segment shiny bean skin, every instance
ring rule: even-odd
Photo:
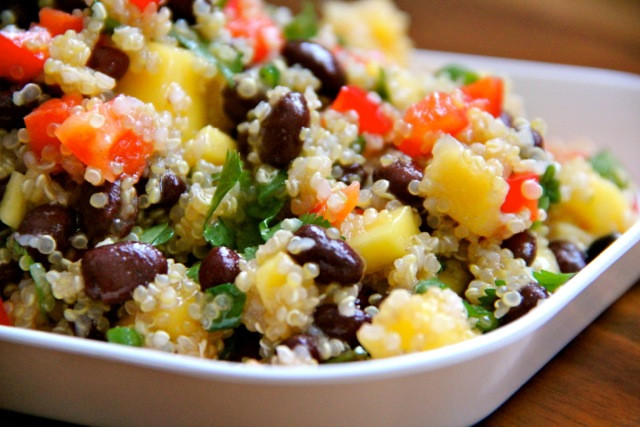
[[[549,243],[549,248],[554,254],[558,263],[561,273],[568,273],[577,272],[586,266],[586,255],[573,243],[562,240],[557,240]]]
[[[25,127],[24,116],[30,113],[32,109],[37,106],[37,102],[32,102],[26,105],[18,106],[13,103],[13,93],[22,89],[22,85],[17,85],[11,84],[7,81],[0,79],[0,129],[16,129]]]
[[[100,246],[89,250],[82,256],[81,267],[87,295],[92,298],[110,304],[122,303],[130,298],[134,289],[141,285],[145,286],[152,282],[157,274],[167,274],[167,261],[163,254],[152,245],[136,242],[120,242],[115,244]]]
[[[535,236],[530,231],[526,230],[525,231],[518,233],[503,241],[502,247],[510,250],[513,254],[515,258],[522,258],[525,262],[527,266],[531,266],[537,254],[537,244]]]
[[[308,262],[316,263],[319,267],[319,274],[315,279],[316,283],[327,284],[335,282],[345,285],[356,283],[362,279],[364,270],[364,264],[361,257],[342,239],[332,239],[328,237],[324,229],[316,225],[310,225],[308,224],[301,227],[294,234],[294,236],[313,240],[312,246],[297,253],[291,253],[292,258],[301,265]]]
[[[166,171],[160,180],[161,190],[160,204],[167,206],[171,206],[175,204],[179,201],[181,194],[185,192],[187,188],[187,186],[184,180],[171,171]]]
[[[74,231],[75,222],[73,213],[68,208],[58,205],[39,205],[26,214],[18,229],[18,234],[38,236],[49,235],[55,240],[57,250],[64,251],[69,245],[69,240]]]
[[[94,48],[86,66],[107,75],[117,80],[121,78],[127,72],[129,65],[129,58],[126,53],[114,47],[103,45],[97,45]]]
[[[228,118],[232,121],[234,127],[246,120],[248,112],[253,109],[262,101],[266,101],[267,99],[265,94],[261,92],[257,92],[254,96],[247,98],[244,97],[239,94],[235,87],[227,86],[222,90],[223,109]]]
[[[386,166],[379,165],[374,171],[372,179],[377,180],[386,179],[389,183],[389,192],[396,196],[402,202],[413,206],[420,205],[422,201],[421,197],[411,194],[408,189],[409,183],[413,180],[421,181],[424,175],[423,170],[418,165],[411,161],[407,162],[398,160]]]
[[[303,127],[308,127],[310,122],[310,113],[303,95],[297,92],[290,92],[281,98],[262,122],[259,133],[258,154],[262,162],[278,168],[286,167],[289,163],[299,155],[302,149],[303,142],[299,136]]]
[[[620,237],[620,233],[613,233],[599,238],[592,242],[587,251],[587,263],[591,262],[594,259],[611,244]]]
[[[121,238],[127,235],[133,227],[138,213],[138,204],[137,195],[133,197],[129,212],[123,204],[121,194],[121,181],[118,180],[113,183],[107,182],[99,187],[95,187],[87,182],[83,182],[80,192],[79,202],[78,203],[82,229],[86,232],[90,239],[96,242],[110,236]],[[107,203],[104,207],[98,208],[91,205],[90,201],[92,195],[99,192],[107,194]]]
[[[331,337],[340,339],[348,343],[353,346],[357,344],[356,331],[365,323],[371,323],[371,316],[358,308],[356,308],[353,316],[345,316],[341,315],[337,305],[328,303],[317,306],[314,313],[314,322],[325,334]]]
[[[520,289],[519,292],[522,298],[520,303],[518,306],[510,308],[506,315],[501,319],[503,323],[508,323],[515,320],[528,312],[537,305],[541,299],[545,299],[549,297],[548,291],[537,283],[529,283]]]
[[[240,258],[236,252],[223,246],[212,248],[207,255],[202,261],[199,271],[199,280],[202,290],[226,283],[233,283],[236,277],[240,272],[239,264]]]
[[[291,65],[298,64],[304,68],[308,69],[320,80],[321,84],[320,93],[332,99],[336,97],[341,87],[346,84],[346,76],[340,65],[334,55],[328,50],[322,46],[316,43],[308,41],[288,41],[282,50],[282,54],[288,64]]]

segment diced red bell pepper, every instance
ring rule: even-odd
[[[506,180],[509,186],[508,192],[504,202],[500,210],[505,213],[518,213],[525,209],[529,210],[531,220],[536,221],[538,214],[538,199],[527,198],[523,193],[522,186],[525,181],[532,180],[539,182],[539,176],[532,173],[526,173],[522,174],[513,174],[509,177]]]
[[[452,94],[444,92],[433,92],[422,100],[408,108],[403,119],[413,127],[410,137],[400,142],[398,148],[405,153],[412,157],[416,157],[429,154],[438,138],[444,134],[454,135],[464,129],[468,125],[467,106],[456,91]]]
[[[339,112],[347,112],[354,109],[358,114],[360,131],[378,135],[384,135],[390,131],[393,126],[393,122],[388,116],[384,114],[381,104],[370,97],[368,92],[356,86],[351,85],[342,87],[338,95],[330,107]]]
[[[280,51],[284,43],[284,37],[280,28],[277,24],[273,22],[264,9],[261,2],[254,0],[231,0],[226,3],[223,10],[227,18],[226,27],[230,32],[233,37],[247,39],[254,49],[253,56],[250,62],[255,63],[264,61],[274,54]]]
[[[342,189],[335,192],[328,198],[317,203],[311,211],[327,219],[333,226],[338,227],[351,211],[353,211],[357,204],[359,197],[360,183],[356,181],[351,183],[348,187]],[[343,202],[337,209],[332,207],[331,198],[336,196],[341,198]]]
[[[126,128],[122,122],[127,117],[116,114],[113,107],[114,103],[118,102],[132,106],[140,102],[124,95],[120,96],[89,111],[71,116],[56,129],[55,134],[60,140],[62,144],[82,162],[86,165],[98,169],[106,180],[113,182],[120,175],[120,171],[114,172],[114,166],[120,165],[124,174],[138,178],[144,170],[147,159],[153,150],[153,143],[145,141],[131,130]]]
[[[4,305],[2,300],[0,297],[0,325],[11,326],[12,326],[11,320],[10,319],[4,308]]]
[[[134,4],[138,9],[142,12],[146,9],[147,5],[151,3],[159,4],[160,0],[130,0],[130,3]]]
[[[51,37],[45,29],[37,26],[28,31],[18,32],[0,31],[0,76],[17,83],[26,83],[31,81],[43,71],[44,63],[48,57],[48,47]],[[33,50],[28,47],[35,43],[41,48]]]
[[[54,133],[55,129],[67,119],[71,114],[71,109],[82,102],[82,95],[66,95],[61,99],[55,98],[47,101],[36,108],[24,118],[27,131],[29,135],[29,143],[33,152],[40,158],[43,148],[50,145],[59,150],[60,142]]]
[[[502,79],[494,76],[487,76],[472,83],[461,87],[460,89],[465,95],[470,105],[468,106],[477,106],[482,109],[497,117],[501,114],[504,94],[504,84]]]
[[[39,14],[40,25],[48,30],[52,37],[63,34],[68,30],[73,30],[78,34],[83,28],[83,18],[80,16],[76,16],[62,11],[47,7],[40,9]]]

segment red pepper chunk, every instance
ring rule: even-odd
[[[60,142],[54,133],[55,129],[67,119],[71,114],[71,108],[80,104],[82,100],[82,96],[78,95],[66,95],[61,99],[51,99],[40,105],[24,118],[27,131],[29,135],[29,143],[32,150],[39,158],[45,146],[51,145],[58,150],[60,146]]]
[[[254,52],[251,61],[253,63],[258,63],[267,59],[273,54],[280,51],[284,43],[284,38],[280,27],[275,23],[271,19],[263,8],[261,3],[254,0],[231,0],[226,3],[223,9],[227,19],[226,27],[233,37],[246,39],[253,47]]]
[[[40,27],[35,27],[30,30],[25,32],[12,32],[0,31],[0,76],[16,83],[26,83],[31,81],[43,71],[44,63],[48,57],[48,47],[51,37],[48,32]],[[34,42],[43,48],[32,50],[28,46]]]
[[[342,222],[347,216],[356,206],[359,198],[360,190],[360,183],[356,181],[351,183],[348,187],[335,191],[329,198],[317,202],[311,211],[323,217],[331,223],[335,227],[339,227]],[[331,197],[339,197],[343,200],[343,204],[336,209],[332,208],[331,203]]]
[[[0,325],[11,326],[12,326],[12,324],[8,315],[5,310],[3,302],[1,298],[0,299]]]
[[[465,95],[469,103],[469,107],[476,106],[483,110],[488,112],[496,118],[501,114],[504,94],[504,84],[502,79],[492,76],[488,76],[468,85],[462,86],[460,89]]]
[[[64,33],[68,30],[73,30],[77,33],[83,30],[83,18],[80,16],[76,16],[62,11],[47,7],[40,9],[39,14],[40,25],[48,30],[51,36],[56,36]]]
[[[429,154],[437,140],[444,134],[454,135],[462,130],[468,125],[467,108],[459,93],[433,92],[422,100],[408,108],[405,114],[404,120],[413,127],[409,138],[400,142],[398,148],[405,153],[412,157],[416,157]]]
[[[130,3],[134,4],[142,13],[146,8],[148,4],[153,3],[157,4],[161,1],[159,0],[130,0]]]
[[[506,180],[509,186],[508,192],[504,202],[500,210],[505,213],[518,213],[525,209],[529,210],[531,220],[536,221],[538,214],[538,199],[527,198],[523,192],[523,184],[529,180],[539,181],[539,176],[532,173],[526,173],[522,174],[513,174],[509,177]]]
[[[391,119],[383,113],[381,104],[370,97],[368,92],[356,86],[351,85],[342,87],[338,95],[331,106],[334,110],[345,113],[353,109],[358,114],[360,131],[378,135],[384,135],[392,129],[393,123]]]
[[[84,164],[99,170],[105,179],[113,183],[121,173],[138,178],[144,170],[147,159],[153,151],[153,142],[144,140],[130,129],[124,126],[122,121],[128,117],[116,114],[113,108],[114,102],[120,102],[133,108],[138,101],[132,98],[122,95],[91,110],[71,116],[55,130],[55,134],[64,146]]]

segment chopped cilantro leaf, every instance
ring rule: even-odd
[[[434,287],[434,286],[444,289],[448,286],[438,278],[429,278],[431,279],[422,280],[418,281],[414,289],[416,293],[421,294],[426,293],[430,287]]]
[[[479,79],[479,75],[475,72],[469,69],[464,66],[456,64],[450,64],[443,67],[436,71],[436,76],[447,75],[452,81],[457,82],[463,85],[471,84]]]
[[[287,40],[304,40],[312,38],[318,31],[318,19],[312,2],[306,1],[302,11],[298,14],[284,27],[283,31],[284,35]]]
[[[301,222],[301,226],[309,224],[312,225],[317,225],[324,228],[331,228],[331,224],[328,220],[321,216],[314,213],[305,213],[299,217]]]
[[[207,289],[205,292],[213,297],[213,301],[219,306],[219,316],[212,320],[211,324],[207,327],[208,331],[215,331],[225,329],[231,329],[240,325],[241,318],[246,299],[246,295],[237,288],[234,284],[226,283]]]
[[[276,66],[272,64],[268,64],[261,67],[259,71],[259,75],[266,85],[272,88],[276,87],[279,83],[280,79],[280,72]]]
[[[376,85],[374,90],[378,93],[382,100],[387,101],[390,99],[390,96],[387,83],[387,75],[385,69],[381,67],[379,71],[378,78]]]
[[[225,163],[222,170],[210,207],[205,220],[205,226],[219,204],[224,197],[240,180],[243,173],[243,163],[237,152],[229,150],[226,155]]]
[[[560,182],[555,177],[555,165],[549,165],[546,169],[544,173],[540,178],[540,184],[543,189],[543,194],[538,201],[538,205],[540,209],[548,210],[550,204],[559,202],[561,198],[560,191]]]
[[[359,154],[362,154],[365,150],[366,146],[366,142],[365,138],[361,135],[359,135],[357,139],[352,143],[351,142],[350,148]]]
[[[614,157],[612,153],[607,150],[602,150],[589,158],[589,161],[594,170],[602,177],[612,182],[621,189],[627,188],[629,184],[629,177],[621,163]]]
[[[130,327],[122,327],[118,326],[110,329],[106,332],[106,337],[108,342],[131,346],[137,347],[141,347],[143,344],[143,338],[134,328]]]
[[[496,289],[488,288],[484,290],[485,295],[479,298],[478,299],[482,306],[488,308],[492,306],[496,299]],[[496,285],[499,286],[503,286],[498,284],[499,280],[496,280]],[[499,282],[503,282],[505,281],[501,281]]]
[[[140,242],[150,244],[157,246],[164,244],[171,240],[175,234],[173,229],[170,227],[168,222],[166,222],[155,226],[148,229],[143,232],[140,238]]]
[[[219,218],[217,222],[212,225],[206,225],[203,235],[206,241],[211,245],[215,247],[220,246],[224,246],[230,248],[236,248],[236,243],[233,231],[227,226],[222,218]]]
[[[474,305],[468,302],[463,300],[463,303],[467,311],[468,317],[471,318],[477,319],[475,326],[478,329],[483,332],[487,332],[497,328],[499,324],[493,313],[485,308],[481,306]]]
[[[353,349],[347,351],[335,357],[333,357],[327,360],[326,363],[339,363],[359,361],[368,359],[370,356],[362,346],[358,346]]]
[[[186,274],[188,278],[194,281],[199,283],[199,271],[201,266],[201,262],[199,261],[194,264],[189,268],[187,269]]]
[[[541,272],[533,272],[533,276],[540,285],[550,292],[553,292],[575,275],[575,273],[555,273],[544,270],[539,271]]]

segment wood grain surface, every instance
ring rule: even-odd
[[[398,7],[407,12],[411,19],[410,34],[416,47],[438,50],[597,67],[640,73],[640,0],[416,0],[395,0]],[[595,425],[640,426],[640,281],[569,344],[501,407],[478,425],[482,426],[547,425]],[[300,1],[276,1],[276,3],[299,9]]]

